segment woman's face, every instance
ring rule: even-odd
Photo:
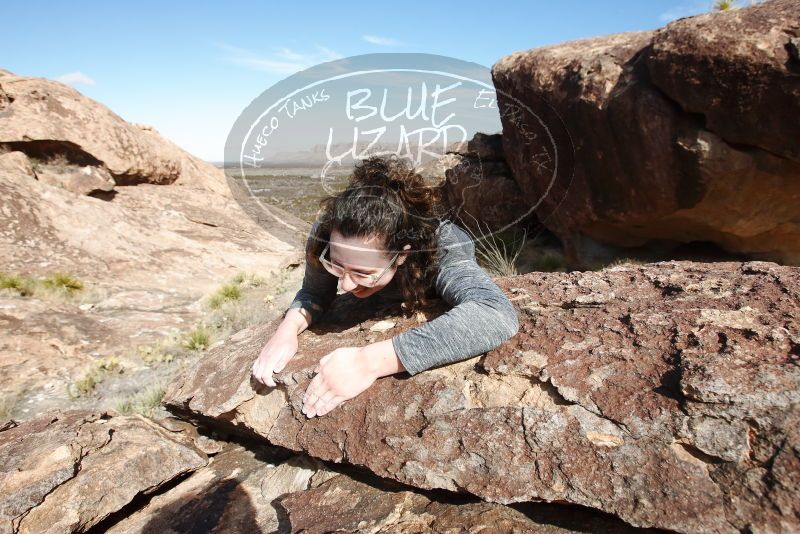
[[[383,239],[377,236],[365,237],[345,237],[335,229],[331,231],[330,247],[328,257],[330,261],[345,268],[359,273],[379,275],[390,263],[394,253],[388,254],[383,248]],[[393,279],[398,266],[406,260],[407,252],[402,252],[390,269],[382,276],[377,285],[370,287],[359,285],[352,280],[348,271],[339,280],[339,288],[359,298],[366,298],[382,289]],[[406,250],[410,249],[410,245],[406,244],[402,249]]]

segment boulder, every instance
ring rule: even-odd
[[[171,183],[209,190],[224,196],[231,196],[225,176],[222,170],[189,154],[161,136],[152,127],[128,123],[105,106],[87,97],[68,85],[45,78],[18,76],[4,70],[0,75],[0,145],[44,161],[59,157],[78,167],[92,166],[105,169],[119,185],[142,183],[167,184]]]
[[[278,321],[240,332],[169,386],[164,403],[175,414],[225,428],[325,460],[361,465],[378,475],[420,488],[472,494],[488,502],[504,504],[540,501],[584,506],[615,515],[631,525],[697,533],[800,530],[797,495],[800,491],[800,323],[800,269],[764,262],[702,263],[671,261],[643,265],[627,264],[597,272],[535,273],[495,280],[520,311],[520,332],[495,350],[455,364],[433,368],[409,378],[406,372],[379,379],[371,388],[322,417],[308,418],[301,412],[303,395],[319,359],[339,346],[361,346],[390,337],[446,310],[443,304],[413,318],[403,317],[391,302],[382,303],[378,293],[359,302],[349,294],[337,297],[323,320],[301,334],[299,352],[276,377],[277,388],[266,388],[251,377],[251,365],[278,325]],[[369,327],[389,315],[397,327],[376,333]]]
[[[233,276],[242,272],[261,273],[286,272],[286,293],[276,294],[276,311],[303,275],[292,268],[300,254],[299,235],[296,243],[285,243],[251,220],[234,200],[203,189],[149,184],[118,188],[111,202],[48,185],[21,171],[0,176],[0,257],[4,258],[0,273],[34,280],[65,271],[85,285],[69,302],[54,302],[40,296],[24,296],[10,290],[0,290],[0,328],[4,329],[0,346],[0,399],[19,397],[13,416],[26,419],[57,407],[74,407],[67,388],[101,357],[119,355],[125,369],[143,369],[139,346],[163,342],[170,336],[188,330],[206,315],[204,299]],[[24,162],[17,151],[0,157],[0,164],[11,156]],[[267,313],[266,306],[251,313]]]
[[[704,242],[750,258],[800,265],[800,130],[800,63],[795,48],[800,30],[800,11],[795,0],[771,0],[748,7],[678,19],[660,29],[581,39],[511,54],[492,65],[492,77],[497,90],[506,160],[529,206],[535,206],[538,219],[561,239],[574,266],[591,266],[596,259],[628,247],[656,247],[666,251],[683,243]]]
[[[463,503],[434,500],[428,496],[398,487],[387,491],[344,475],[338,475],[313,488],[287,493],[278,498],[278,504],[286,513],[288,531],[312,534],[330,532],[415,534],[420,533],[485,532],[534,532],[538,534],[563,534],[583,532],[620,534],[640,530],[628,527],[617,519],[581,510],[567,510],[557,505],[533,505],[513,507],[475,500]]]
[[[302,274],[295,271],[310,225],[275,207],[269,210],[276,218],[292,223],[289,229],[257,223],[232,196],[221,171],[189,156],[158,136],[150,127],[128,124],[106,108],[62,84],[36,78],[22,78],[2,70],[0,78],[0,254],[3,260],[0,277],[14,277],[22,290],[0,288],[0,327],[3,331],[0,353],[0,407],[19,421],[57,408],[102,406],[104,387],[81,399],[71,399],[71,389],[102,357],[115,356],[125,371],[123,396],[138,391],[133,378],[150,371],[139,349],[152,350],[170,337],[186,332],[207,315],[207,296],[230,278],[244,272],[264,276],[279,272],[287,276],[275,290],[275,303],[253,308],[250,320],[258,322],[260,314],[274,316]],[[61,291],[48,291],[35,281],[62,272],[80,281],[84,288],[69,295]],[[170,168],[180,171],[172,181]],[[152,376],[142,381],[153,386]]]
[[[71,410],[47,415],[19,424],[7,423],[0,431],[0,533],[84,532],[131,503],[137,496],[151,493],[168,483],[207,464],[208,459],[190,437],[180,432],[172,432],[152,420],[139,416],[114,416],[110,413],[79,410]]]
[[[285,513],[280,513],[276,500],[279,496],[312,488],[339,474],[328,469],[319,461],[303,456],[295,456],[277,465],[266,461],[264,450],[252,450],[238,444],[228,443],[225,449],[211,458],[207,466],[201,468],[175,486],[155,496],[143,507],[123,517],[104,531],[111,534],[155,532],[286,532],[282,527]]]

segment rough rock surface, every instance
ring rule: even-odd
[[[85,287],[71,302],[60,303],[20,294],[0,288],[0,407],[13,402],[12,417],[26,419],[54,408],[76,407],[66,388],[83,374],[82,369],[99,357],[117,356],[126,370],[145,373],[149,369],[136,350],[141,345],[161,342],[170,336],[191,330],[204,316],[204,298],[238,273],[247,272],[266,277],[299,263],[309,224],[272,232],[269,226],[256,223],[231,195],[223,172],[188,155],[150,130],[127,123],[106,108],[63,84],[37,78],[24,78],[2,71],[0,75],[0,256],[3,260],[0,274],[39,278],[63,272],[77,278]],[[294,273],[285,283],[289,294],[303,273]],[[295,220],[279,208],[271,209],[283,220]],[[276,312],[282,295],[276,295]]]
[[[104,530],[111,534],[157,532],[249,533],[287,532],[285,515],[275,500],[281,495],[312,488],[339,474],[326,468],[321,462],[305,456],[297,456],[275,465],[260,457],[259,453],[236,444],[229,444],[226,449],[209,459],[208,465],[198,470],[174,487],[154,497],[143,507]]]
[[[567,510],[560,506],[536,505],[522,506],[520,510],[513,507],[484,502],[454,503],[434,501],[422,494],[400,489],[386,491],[340,474],[314,488],[285,494],[279,498],[279,504],[287,513],[288,531],[312,534],[329,532],[417,534],[421,532],[439,534],[459,532],[482,533],[517,533],[564,534],[576,532],[611,533],[640,532],[611,517],[598,516],[582,510]]]
[[[138,416],[112,416],[107,413],[74,410],[46,415],[15,426],[8,424],[0,430],[0,533],[78,532],[87,530],[132,501],[137,495],[150,493],[178,477],[205,466],[208,460],[206,454],[196,447],[193,440],[181,432],[173,432],[148,419]]]
[[[800,269],[764,262],[697,263],[672,261],[643,265],[624,265],[598,272],[536,273],[496,280],[520,310],[521,330],[516,336],[488,354],[414,375],[400,374],[380,379],[371,388],[322,417],[309,419],[301,412],[302,398],[318,359],[339,346],[358,346],[389,337],[446,309],[438,308],[412,318],[396,317],[397,329],[379,333],[368,330],[374,321],[399,312],[391,303],[381,304],[378,293],[360,302],[349,294],[338,298],[324,320],[303,333],[298,354],[276,378],[277,388],[263,388],[249,375],[252,362],[277,326],[275,322],[237,334],[169,387],[164,401],[173,412],[237,430],[325,460],[363,465],[378,475],[419,487],[468,492],[487,501],[505,504],[541,500],[582,505],[616,515],[632,525],[686,532],[790,531],[800,529],[797,495],[800,491]]]
[[[118,184],[150,183],[188,185],[207,189],[220,195],[231,196],[223,171],[192,156],[161,136],[150,127],[128,123],[105,106],[83,95],[73,88],[59,82],[42,78],[18,76],[6,71],[0,71],[0,145],[46,160],[54,156],[61,156],[75,165],[100,167],[108,171]]]
[[[36,171],[36,178],[41,182],[63,188],[76,193],[88,195],[94,193],[111,192],[116,184],[108,171],[101,167],[87,165],[82,167],[70,166],[65,169],[55,168],[46,168],[49,166],[39,166]]]
[[[19,179],[35,179],[36,175],[29,159],[23,152],[17,151],[13,151],[4,154],[0,154],[0,175],[9,176],[13,176]]]
[[[594,252],[597,243],[612,249],[644,246],[671,247],[695,241],[712,243],[730,252],[748,254],[750,258],[800,265],[800,127],[800,58],[796,48],[800,35],[800,12],[796,0],[771,0],[749,7],[679,19],[656,31],[631,32],[578,40],[510,54],[492,65],[492,77],[497,90],[506,159],[530,206],[537,205],[536,216],[564,242],[568,256],[577,265],[591,265],[596,256],[603,260],[603,252]]]
[[[111,202],[78,194],[20,175],[0,175],[0,255],[3,259],[2,273],[39,277],[63,270],[86,284],[73,303],[56,303],[0,291],[0,396],[18,393],[33,403],[20,402],[30,416],[70,404],[65,386],[81,377],[83,368],[97,357],[120,356],[126,368],[145,367],[142,361],[125,361],[139,345],[153,343],[188,329],[203,316],[203,299],[236,273],[244,271],[265,274],[298,262],[301,248],[277,239],[255,223],[231,199],[197,188],[145,184],[118,187]]]

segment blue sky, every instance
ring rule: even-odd
[[[569,40],[619,32],[655,29],[678,17],[709,11],[713,0],[624,0],[607,2],[564,0],[558,2],[462,1],[450,4],[409,0],[394,3],[337,1],[329,2],[266,3],[229,1],[159,2],[140,0],[136,2],[15,2],[4,5],[0,67],[21,75],[38,76],[65,81],[129,121],[150,124],[168,138],[199,157],[214,161],[221,160],[228,132],[243,109],[269,86],[309,66],[341,57],[378,52],[426,52],[475,62],[489,67],[508,53]]]

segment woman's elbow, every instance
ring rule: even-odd
[[[519,332],[520,326],[518,315],[516,309],[510,302],[507,302],[507,306],[504,306],[498,313],[496,323],[500,333],[501,343],[506,341],[512,338]]]
[[[511,339],[513,337],[519,332],[520,326],[518,317],[516,311],[512,309],[512,311],[507,317],[506,323],[508,328],[507,329],[507,335],[505,340]]]

